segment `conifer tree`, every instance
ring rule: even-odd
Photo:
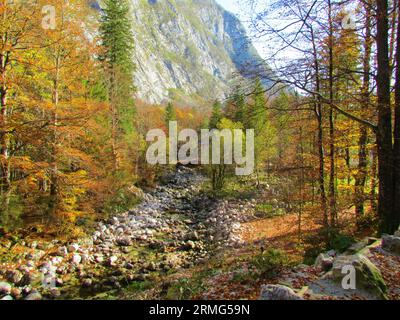
[[[100,31],[103,49],[103,53],[100,58],[104,65],[108,90],[108,100],[110,105],[111,121],[112,150],[114,161],[114,172],[119,169],[122,155],[118,149],[121,141],[126,142],[135,133],[134,123],[135,109],[133,100],[135,89],[133,85],[133,75],[135,67],[132,61],[134,39],[133,38],[131,22],[129,18],[130,12],[129,4],[127,0],[105,0],[101,20]]]
[[[263,129],[267,120],[266,100],[263,86],[260,79],[256,79],[255,83],[254,94],[253,93],[254,101],[250,107],[247,113],[247,127],[255,130],[255,135],[259,135]]]
[[[238,91],[234,94],[233,99],[233,103],[235,107],[236,110],[234,118],[235,122],[240,122],[244,125],[247,121],[246,116],[246,102],[244,94]]]
[[[172,121],[176,121],[176,115],[174,107],[172,103],[170,102],[169,101],[165,110],[165,122],[167,127],[168,127],[170,122]]]
[[[216,129],[221,119],[223,118],[222,107],[221,103],[217,100],[216,100],[213,105],[211,119],[210,117],[209,128],[212,129]]]
[[[127,0],[105,0],[104,3],[103,13],[100,22],[100,29],[102,44],[105,50],[101,58],[106,64],[108,68],[112,69],[116,67],[127,74],[132,74],[134,70],[134,65],[132,61],[132,56],[134,40],[131,27],[131,22],[129,18],[129,4]]]
[[[274,128],[268,120],[267,103],[265,93],[261,80],[256,78],[253,96],[253,103],[250,105],[246,115],[247,117],[246,129],[254,129],[255,137],[255,157],[257,184],[259,184],[259,173],[261,168],[265,165],[266,159],[274,153],[275,153],[275,148],[276,140],[275,142],[276,133]]]

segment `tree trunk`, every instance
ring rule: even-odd
[[[333,33],[332,6],[330,0],[328,0],[328,5],[329,9],[328,13],[329,27],[329,66],[329,100],[330,104],[329,117],[329,135],[330,163],[329,186],[329,203],[330,211],[331,227],[334,227],[336,224],[337,212],[336,205],[335,182],[335,140],[334,117],[334,111],[332,106],[333,102],[334,95],[333,80],[334,72],[333,49],[334,44]]]
[[[394,231],[393,214],[393,198],[394,194],[393,171],[393,157],[391,112],[390,103],[390,68],[389,57],[388,34],[388,0],[377,0],[377,33],[376,37],[377,47],[377,59],[378,63],[377,78],[378,110],[378,122],[377,135],[378,157],[379,192],[378,213],[380,217],[380,233],[391,233]]]
[[[0,141],[1,153],[1,162],[2,166],[1,177],[1,183],[2,191],[7,192],[10,187],[10,181],[9,158],[8,144],[7,111],[7,99],[6,76],[6,68],[8,56],[9,55],[1,53],[0,56],[0,63],[1,67],[0,74],[1,79],[0,96],[0,131],[1,137]]]
[[[371,156],[370,154],[371,160],[371,172],[370,189],[371,187],[370,196],[370,200],[371,210],[373,213],[377,213],[378,209],[376,195],[376,189],[378,184],[377,179],[377,150],[376,146],[374,146],[371,151]]]
[[[325,188],[324,165],[324,160],[323,137],[323,130],[322,113],[322,109],[321,104],[317,103],[315,112],[317,117],[318,127],[317,131],[318,131],[317,145],[319,161],[319,174],[318,178],[319,186],[319,190],[321,203],[321,207],[323,214],[323,225],[326,229],[329,227],[327,207],[327,200]]]
[[[304,155],[303,138],[303,134],[302,127],[299,128],[300,148],[300,153],[299,162],[301,167],[300,178],[300,201],[298,217],[298,243],[301,244],[302,240],[302,219],[303,213],[304,193],[304,175],[305,177],[304,170]]]
[[[389,61],[391,69],[391,73],[392,73],[395,66],[396,60],[395,62],[396,56],[395,58],[396,40],[396,34],[397,36],[396,29],[396,23],[397,19],[398,5],[399,5],[398,0],[394,0],[393,3],[393,13],[390,18],[391,19],[390,23],[391,35],[390,33],[389,52]]]
[[[57,131],[58,121],[59,90],[60,64],[61,60],[59,51],[57,54],[55,61],[55,73],[53,81],[53,90],[52,101],[54,110],[52,117],[52,136],[50,156],[51,169],[50,174],[50,194],[49,213],[49,217],[50,221],[54,221],[57,210],[58,204],[59,199],[58,198],[59,189],[58,180],[58,155],[57,157],[58,149],[58,135]]]
[[[111,124],[111,145],[112,149],[113,165],[114,173],[118,171],[119,167],[118,154],[118,141],[117,143],[118,135],[118,117],[117,94],[117,88],[118,84],[116,66],[112,64],[111,68],[110,83],[110,102]]]
[[[317,52],[316,44],[313,29],[311,29],[311,36],[313,48],[313,53],[315,77],[315,87],[318,94],[315,98],[315,112],[317,120],[317,145],[319,161],[319,174],[318,178],[321,208],[323,215],[323,225],[326,230],[329,228],[328,212],[327,205],[327,200],[325,188],[325,179],[324,172],[325,174],[324,164],[323,132],[323,127],[322,104],[321,99],[319,94],[321,89],[320,78],[320,69]]]
[[[355,209],[357,221],[365,214],[364,207],[365,196],[364,191],[366,181],[367,171],[367,143],[368,139],[367,128],[364,126],[360,126],[360,135],[358,143],[359,147],[358,156],[358,170],[355,181]]]
[[[364,214],[364,206],[365,196],[364,191],[367,175],[367,167],[368,163],[367,158],[367,152],[368,132],[366,126],[360,126],[360,130],[358,162],[358,170],[355,183],[355,207],[357,222]],[[363,75],[362,98],[362,109],[368,109],[370,104],[370,96],[369,92],[370,80],[370,70],[371,48],[372,43],[371,30],[371,9],[369,4],[365,4],[364,7],[366,17],[365,24],[364,54],[363,61]]]
[[[350,151],[349,147],[345,147],[345,161],[348,174],[347,175],[347,186],[350,186],[351,182],[351,162]]]
[[[393,229],[397,229],[400,223],[400,6],[398,3],[397,8],[398,11],[397,16],[397,37],[396,54],[395,58],[396,62],[395,87],[395,114],[394,137],[394,166],[393,164],[394,172],[394,189],[395,187],[394,196],[393,225]]]
[[[7,82],[6,78],[7,68],[9,64],[9,52],[3,49],[0,53],[0,123],[0,149],[1,157],[0,162],[1,166],[0,179],[1,196],[3,197],[2,210],[7,212],[9,203],[9,199],[11,187],[10,171],[9,152],[9,142],[7,120]],[[5,48],[7,41],[7,36],[6,32],[2,32],[2,43]],[[5,7],[2,16],[3,24],[7,19],[7,10]]]

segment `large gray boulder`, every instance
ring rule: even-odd
[[[42,296],[39,292],[35,291],[37,292],[32,292],[24,299],[27,300],[42,300]]]
[[[73,253],[77,252],[79,249],[80,248],[78,244],[72,243],[74,244],[70,244],[67,249],[68,249],[68,252]]]
[[[22,279],[23,278],[23,274],[20,271],[16,270],[8,270],[5,275],[8,281],[14,284],[18,284]]]
[[[346,250],[344,254],[347,255],[351,255],[359,253],[363,254],[362,253],[363,249],[375,243],[379,239],[371,237],[367,237],[362,240],[353,244]]]
[[[261,292],[259,300],[268,300],[272,301],[281,300],[304,300],[304,299],[295,293],[291,288],[281,285],[263,285],[261,289]]]
[[[400,237],[387,235],[384,235],[382,238],[382,248],[387,251],[392,253],[399,254],[400,256]]]
[[[132,242],[130,238],[128,237],[121,237],[116,240],[117,245],[120,246],[124,247],[125,246],[131,246],[132,244]]]
[[[355,255],[345,255],[337,257],[334,261],[332,270],[332,274],[334,281],[341,283],[346,275],[347,274],[342,272],[349,266],[353,266],[355,270],[356,274],[356,289],[362,289],[369,292],[375,296],[379,299],[387,299],[386,292],[387,292],[387,288],[381,273],[379,269],[366,257],[360,254]]]
[[[394,236],[399,237],[400,237],[400,225],[397,231],[395,231]]]
[[[6,294],[6,295],[10,294],[12,288],[11,284],[10,284],[6,282],[0,282],[0,294]]]
[[[323,253],[321,253],[317,258],[314,266],[317,268],[319,268],[325,271],[329,271],[332,268],[333,264],[333,257]]]

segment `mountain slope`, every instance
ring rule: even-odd
[[[236,75],[260,65],[261,59],[254,47],[247,39],[245,29],[236,17],[222,8],[213,0],[132,0],[133,29],[136,41],[135,45],[136,49],[134,58],[137,68],[135,83],[138,89],[138,98],[153,103],[160,103],[170,100],[180,100],[184,97],[192,101],[200,99],[212,100],[216,98],[224,99],[229,93],[229,85],[233,83]]]

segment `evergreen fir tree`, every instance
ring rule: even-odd
[[[102,14],[100,21],[100,33],[102,41],[102,45],[105,50],[100,59],[105,62],[110,69],[115,68],[117,65],[122,72],[133,75],[134,65],[132,61],[132,55],[134,47],[134,40],[132,30],[131,22],[129,18],[129,4],[127,0],[104,0]]]
[[[165,122],[167,127],[168,127],[170,122],[172,121],[176,121],[177,120],[174,106],[173,105],[171,102],[169,102],[165,110]]]
[[[114,171],[117,171],[121,165],[121,160],[124,156],[119,149],[122,144],[132,144],[132,138],[135,134],[135,114],[133,76],[135,67],[132,60],[134,44],[131,21],[130,20],[130,9],[128,0],[105,0],[103,3],[103,10],[100,22],[100,33],[102,41],[103,52],[100,58],[105,68],[105,73],[106,83],[108,90],[108,100],[110,105],[111,121],[111,130],[112,150],[114,161]]]
[[[246,106],[246,102],[244,94],[238,91],[236,91],[233,97],[233,103],[235,107],[235,112],[234,121],[236,122],[241,122],[244,126],[247,122],[246,111],[247,113]]]
[[[222,107],[221,103],[217,100],[216,100],[213,105],[211,118],[210,119],[209,125],[210,129],[216,129],[218,124],[223,117],[222,108]]]
[[[246,126],[251,129],[254,129],[256,135],[259,135],[263,129],[267,120],[267,116],[266,101],[264,89],[259,78],[255,82],[255,87],[253,97],[254,95],[254,100],[253,105],[251,105],[247,113],[247,122]]]

